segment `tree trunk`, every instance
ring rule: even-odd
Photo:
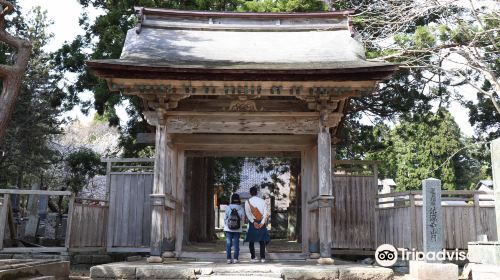
[[[6,129],[14,108],[20,89],[25,70],[26,70],[31,53],[32,46],[29,41],[9,35],[5,30],[5,16],[12,12],[13,8],[12,4],[4,0],[0,0],[0,6],[2,7],[2,11],[0,14],[0,41],[12,47],[17,51],[16,55],[16,59],[13,65],[0,64],[0,78],[2,78],[3,83],[2,92],[0,96],[0,139],[2,139],[5,134]]]

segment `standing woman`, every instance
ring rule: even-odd
[[[226,208],[225,212],[224,225],[224,230],[226,237],[226,247],[227,263],[238,263],[239,253],[239,242],[240,234],[242,231],[242,227],[244,215],[244,211],[242,207],[240,198],[238,194],[234,193],[231,197],[231,201],[230,205]],[[231,252],[232,244],[234,244],[234,258],[231,257]]]
[[[251,255],[251,262],[255,262],[259,261],[256,259],[255,252],[254,242],[259,242],[260,248],[260,258],[262,263],[266,262],[265,261],[265,247],[270,241],[270,237],[266,226],[266,222],[268,215],[266,206],[265,201],[257,196],[258,191],[256,187],[251,187],[250,192],[251,198],[245,202],[245,212],[249,221],[248,231],[246,237],[245,241],[249,243],[249,247]]]

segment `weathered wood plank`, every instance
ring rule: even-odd
[[[65,246],[66,249],[70,247],[70,243],[72,231],[73,215],[74,208],[75,196],[73,193],[69,201],[68,210],[68,218],[66,227]]]
[[[107,246],[106,246],[108,251],[114,246],[115,238],[115,229],[116,213],[115,206],[117,202],[116,191],[116,185],[117,175],[113,176],[110,176],[110,193],[108,198],[109,202],[108,218],[107,235],[106,242]]]
[[[378,227],[383,227],[383,215],[378,212],[376,217],[374,213],[375,203],[374,199],[376,195],[377,188],[373,176],[341,176],[333,175],[333,195],[335,198],[335,207],[333,213],[333,248],[342,248],[373,249],[376,236],[381,233]],[[375,216],[379,225],[375,229]],[[383,240],[384,236],[379,236],[376,240]]]
[[[0,194],[10,194],[31,195],[39,195],[60,196],[71,196],[73,192],[69,191],[59,191],[39,190],[31,190],[11,189],[0,189]]]
[[[0,250],[4,249],[3,244],[5,232],[7,221],[8,204],[10,203],[10,198],[9,194],[4,194],[2,199],[2,203],[0,213]]]
[[[176,153],[177,156],[175,160],[177,161],[175,174],[176,178],[176,198],[178,202],[176,209],[176,240],[175,249],[178,255],[182,250],[183,241],[184,233],[184,219],[186,211],[185,206],[185,155],[183,150],[177,150]],[[208,197],[207,199],[213,199]]]
[[[277,145],[282,146],[281,151],[291,151],[287,148],[299,146],[306,147],[315,145],[316,139],[316,135],[240,135],[196,134],[172,134],[172,144],[176,144],[179,146],[184,146],[188,147],[191,145],[206,145],[207,147],[225,145],[233,145],[237,143],[241,145],[251,145],[253,151],[259,150],[255,147],[264,146],[273,146]],[[228,149],[220,149],[224,151]],[[189,150],[193,150],[190,147]]]

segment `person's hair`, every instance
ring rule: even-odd
[[[231,199],[231,203],[234,204],[241,204],[240,196],[236,193],[234,193],[233,195],[232,193]]]
[[[256,196],[258,194],[258,190],[257,187],[254,186],[250,188],[250,195],[252,196]]]

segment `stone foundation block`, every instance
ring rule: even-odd
[[[285,267],[281,268],[281,273],[286,279],[295,280],[335,280],[339,279],[339,272],[337,266],[329,266],[327,270],[325,267],[318,266],[314,267],[295,267],[289,266],[291,267]]]
[[[494,265],[475,264],[471,264],[472,278],[472,279],[477,280],[496,280],[500,279],[500,266]]]
[[[339,272],[339,280],[392,280],[394,276],[393,270],[386,268],[370,266],[360,266],[358,267],[351,267],[341,268]]]
[[[162,256],[164,258],[175,258],[176,254],[175,256],[175,252],[169,251],[167,251],[163,253]]]
[[[418,280],[437,280],[435,279],[444,280],[458,280],[458,266],[454,264],[448,263],[428,263],[421,261],[410,261],[410,275],[413,279]]]
[[[136,270],[136,275],[137,279],[196,279],[196,277],[194,269],[178,268],[158,266],[151,266],[147,267],[138,267]]]
[[[151,256],[147,258],[147,262],[150,263],[162,263],[163,261],[162,257],[156,256]]]
[[[474,263],[493,265],[500,265],[500,242],[468,242],[468,258],[469,262]]]
[[[319,263],[317,264],[324,265],[332,265],[334,264],[334,260],[331,258],[319,258],[317,262]]]
[[[136,279],[136,268],[132,266],[112,266],[100,265],[91,267],[90,272],[90,276],[92,279],[96,278],[100,278],[123,279]]]

